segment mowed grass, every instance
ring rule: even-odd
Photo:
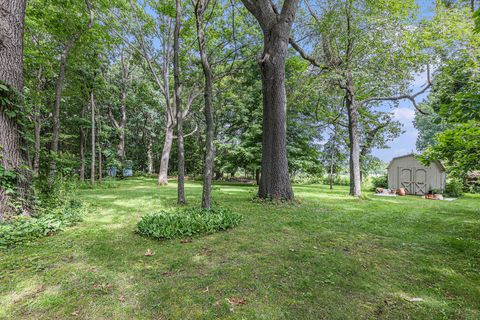
[[[431,201],[409,196],[392,198],[372,197],[357,199],[347,196],[347,187],[337,187],[331,192],[327,186],[310,185],[294,187],[298,203],[294,205],[279,205],[251,202],[256,187],[237,185],[215,185],[213,198],[217,204],[241,213],[245,219],[238,228],[206,236],[193,237],[191,242],[183,243],[179,240],[157,241],[134,234],[136,224],[142,214],[176,207],[176,185],[173,181],[168,187],[157,187],[154,179],[138,178],[120,182],[117,189],[82,190],[78,195],[94,206],[83,222],[63,232],[21,247],[0,251],[0,318],[7,319],[480,319],[480,197],[468,195],[454,202]],[[187,182],[186,191],[189,206],[200,205],[201,184]],[[154,252],[153,256],[143,255],[149,249]]]

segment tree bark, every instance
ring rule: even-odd
[[[148,174],[152,174],[154,173],[153,156],[153,149],[152,151],[153,145],[151,139],[151,137],[149,137],[149,140],[147,146],[147,156]]]
[[[24,22],[26,0],[11,0],[9,1],[0,1],[0,82],[15,90],[21,94],[23,91],[23,44]],[[2,220],[7,216],[15,213],[14,202],[20,202],[24,213],[29,213],[31,205],[30,201],[31,187],[28,170],[25,170],[27,164],[25,156],[22,152],[20,143],[21,139],[18,130],[18,124],[16,119],[7,116],[5,106],[0,105],[0,164],[5,170],[14,171],[18,174],[23,176],[23,179],[17,179],[15,194],[7,194],[3,188],[0,188],[0,220]]]
[[[350,157],[349,163],[350,167],[350,195],[355,196],[361,196],[361,186],[360,163],[360,147],[358,133],[358,117],[359,119],[358,107],[355,100],[355,95],[353,85],[353,81],[351,75],[347,75],[346,105],[348,116],[349,141]]]
[[[80,177],[80,181],[83,182],[85,181],[85,157],[86,137],[86,131],[82,123],[82,125],[80,127],[80,171],[79,173]],[[81,114],[81,119],[83,123],[84,118],[85,120],[85,114],[86,110],[85,105],[82,107]]]
[[[248,10],[254,15],[262,28],[264,39],[264,51],[259,61],[262,77],[263,107],[262,167],[258,196],[265,199],[284,200],[289,201],[293,200],[294,196],[289,177],[286,144],[286,106],[285,73],[285,62],[288,48],[290,31],[298,8],[299,0],[286,0],[280,13],[270,0],[259,0],[255,1],[241,0]]]
[[[197,36],[203,71],[205,80],[204,91],[204,112],[206,123],[206,150],[203,177],[202,208],[209,209],[211,206],[211,194],[213,174],[215,154],[214,141],[214,117],[213,94],[213,76],[206,50],[206,45],[204,25],[204,13],[207,8],[208,0],[198,0],[195,6],[197,32]]]
[[[95,183],[95,108],[94,93],[93,88],[90,93],[90,97],[91,117],[91,168],[90,181],[90,185],[93,187]]]
[[[168,171],[170,154],[173,140],[173,125],[171,122],[167,122],[165,133],[165,137],[160,164],[159,174],[158,179],[158,185],[168,185]]]
[[[183,115],[181,93],[179,51],[181,20],[181,0],[176,0],[176,15],[174,33],[174,57],[173,61],[174,69],[174,82],[175,100],[177,123],[177,135],[178,157],[178,188],[177,192],[178,194],[177,203],[181,205],[185,204],[184,179],[184,148],[183,125]]]
[[[103,171],[102,164],[103,158],[102,160],[102,155],[101,136],[101,126],[100,117],[101,116],[97,117],[98,121],[97,126],[97,134],[98,154],[98,181],[101,182],[103,178]]]
[[[34,176],[38,177],[39,173],[40,163],[41,139],[42,120],[41,115],[40,106],[36,105],[34,113],[35,113],[34,118],[34,138],[35,142],[34,149],[33,172]]]

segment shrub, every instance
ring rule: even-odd
[[[335,175],[333,181],[333,185],[348,186],[350,185],[350,180],[348,176],[339,176]],[[323,184],[328,185],[330,184],[330,178],[327,174],[327,176],[323,177]]]
[[[449,180],[446,184],[445,190],[445,194],[450,197],[457,197],[461,196],[463,192],[462,190],[463,186],[462,182],[456,179],[451,179],[453,180]]]
[[[371,177],[371,181],[372,189],[374,190],[377,188],[388,188],[388,177],[385,173],[384,175],[377,176],[373,176]]]
[[[14,219],[8,222],[0,224],[0,247],[9,247],[41,237],[49,235],[64,229],[66,227],[74,225],[81,220],[86,208],[81,202],[74,200],[70,200],[62,207],[53,209],[43,210],[39,209],[40,213],[34,217],[18,216]]]
[[[188,208],[173,212],[161,211],[157,213],[148,214],[142,217],[137,226],[137,233],[159,239],[169,239],[177,237],[190,236],[197,234],[208,234],[234,227],[238,225],[242,220],[242,216],[227,209],[210,209]]]

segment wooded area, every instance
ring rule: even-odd
[[[445,208],[445,212],[475,216],[480,187],[480,1],[470,0],[283,0],[217,0],[0,0],[0,247],[14,247],[70,227],[84,219],[100,219],[105,218],[111,205],[112,215],[131,214],[125,225],[136,223],[135,234],[163,240],[179,237],[188,242],[197,234],[210,234],[239,226],[261,235],[258,222],[273,235],[298,227],[288,217],[278,217],[286,226],[274,226],[255,215],[289,211],[301,216],[303,233],[293,237],[303,242],[310,229],[312,221],[344,224],[345,220],[304,216],[302,205],[318,214],[326,206],[348,200],[351,207],[370,200],[369,191],[399,185],[400,166],[387,181],[387,164],[378,157],[378,150],[392,148],[391,158],[407,154],[397,142],[408,133],[398,113],[402,110],[410,111],[418,134],[415,153],[409,163],[421,162],[424,173],[431,164],[439,164],[435,184],[427,184],[427,172],[417,194],[444,194],[454,199],[466,195],[450,208],[438,203],[420,211],[434,221],[430,208]],[[366,219],[375,216],[393,222],[381,215],[391,211],[401,214],[394,200],[376,199],[380,205],[362,204]],[[114,196],[115,187],[130,204]],[[110,203],[92,195],[100,192]],[[343,213],[358,216],[342,205]],[[464,317],[479,315],[477,308]],[[444,229],[434,231],[446,238]],[[409,207],[407,198],[398,202]],[[377,228],[370,221],[367,228]]]
[[[282,4],[269,1],[218,2],[200,1],[190,3],[147,1],[48,2],[35,0],[26,4],[24,0],[3,3],[3,47],[1,51],[2,113],[2,216],[35,210],[30,175],[52,187],[55,180],[76,175],[81,182],[88,178],[92,186],[114,168],[121,174],[124,167],[151,174],[158,172],[158,185],[167,185],[167,175],[176,176],[178,181],[178,204],[185,203],[184,177],[204,176],[202,207],[210,208],[212,180],[239,172],[256,177],[259,186],[258,198],[293,201],[291,180],[300,175],[313,176],[329,175],[331,179],[345,168],[349,175],[350,195],[361,196],[361,178],[379,170],[381,163],[372,153],[373,148],[383,148],[402,133],[401,124],[391,115],[400,100],[410,101],[417,111],[417,127],[420,132],[419,149],[424,151],[424,161],[444,160],[458,179],[464,179],[468,172],[478,169],[478,79],[479,37],[475,30],[475,2],[436,2],[433,17],[421,20],[416,1],[324,1],[312,2],[286,1]],[[442,147],[446,138],[460,145],[465,134],[468,141],[474,142],[472,158],[466,159]],[[426,84],[412,90],[412,80],[422,74]],[[419,103],[419,97],[428,93],[427,101]]]

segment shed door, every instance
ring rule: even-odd
[[[415,180],[414,184],[415,194],[418,195],[423,195],[427,192],[426,188],[427,184],[427,170],[422,168],[416,168],[415,171]]]
[[[406,193],[408,194],[412,194],[413,192],[413,172],[412,168],[404,168],[400,167],[399,170],[399,184],[401,188],[405,188]]]

